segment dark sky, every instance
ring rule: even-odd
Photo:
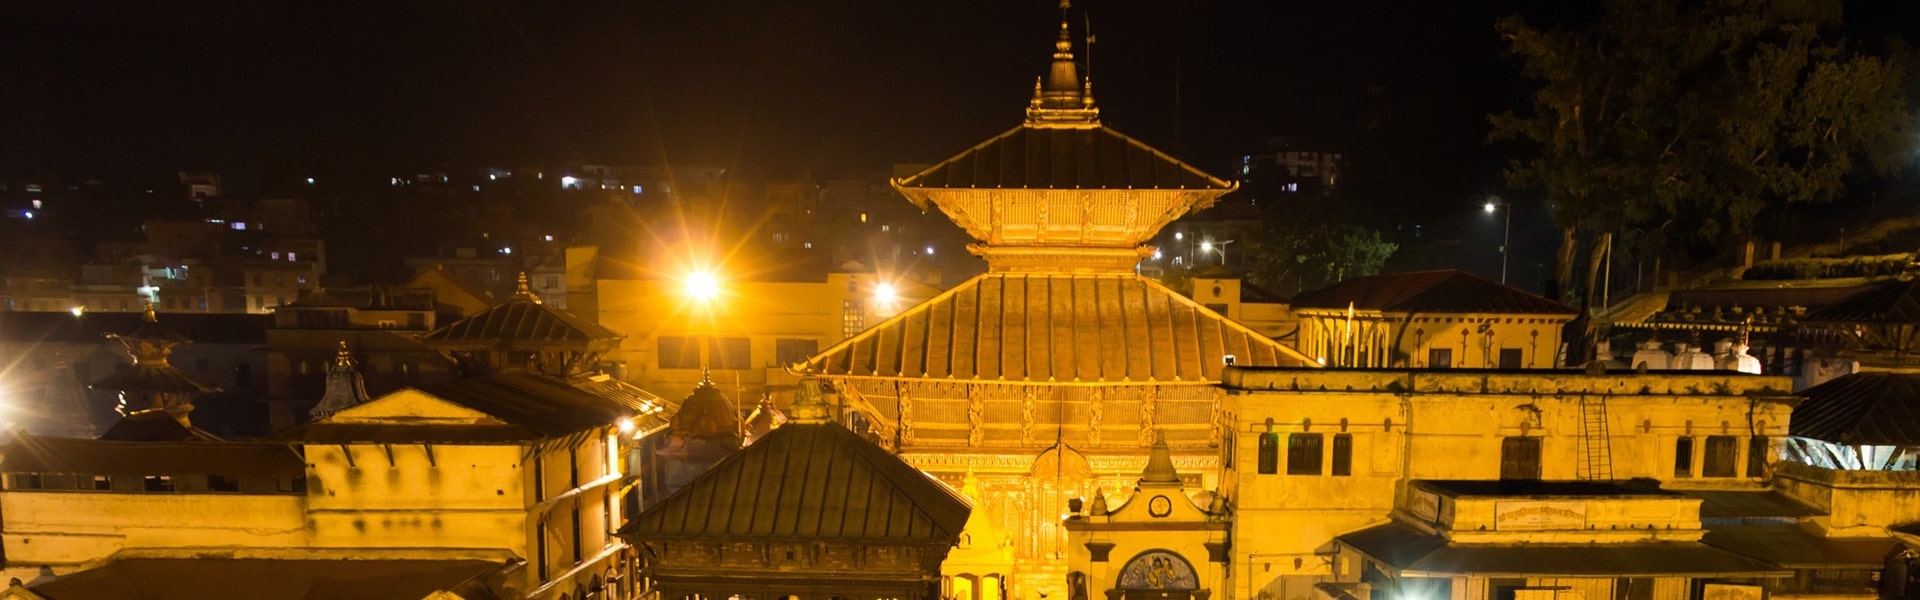
[[[937,161],[1019,122],[1033,80],[1045,67],[1059,13],[1048,0],[924,0],[855,2],[599,0],[560,1],[326,2],[259,0],[250,2],[6,3],[0,18],[0,157],[12,168],[135,170],[211,166],[240,171],[267,166],[386,168],[573,160],[597,163],[705,162],[773,174],[877,168],[891,161]],[[1339,142],[1374,111],[1418,110],[1452,145],[1477,146],[1483,114],[1509,100],[1518,87],[1489,24],[1513,2],[1216,0],[1203,2],[1082,0],[1072,12],[1077,37],[1087,15],[1097,36],[1090,71],[1109,125],[1220,172],[1227,158],[1278,134]],[[1367,100],[1368,85],[1381,86],[1385,100]]]
[[[937,161],[1018,123],[1034,78],[1044,71],[1059,14],[1051,0],[622,0],[232,1],[177,0],[165,2],[6,2],[0,9],[0,156],[4,168],[103,171],[215,167],[233,173],[266,169],[396,169],[567,161],[598,163],[700,162],[774,175],[878,169],[893,161]],[[1579,13],[1595,3],[1506,0],[1080,0],[1072,13],[1077,36],[1087,15],[1097,35],[1090,71],[1108,124],[1220,174],[1234,156],[1281,134],[1347,146],[1369,120],[1387,118],[1413,149],[1491,185],[1496,161],[1484,146],[1485,114],[1519,103],[1525,88],[1491,28],[1495,17],[1521,11]],[[1850,0],[1850,21],[1884,29],[1913,30],[1918,10],[1903,0]]]

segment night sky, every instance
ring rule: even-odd
[[[234,193],[273,193],[262,181],[296,181],[313,175],[378,183],[400,173],[545,164],[700,164],[727,167],[747,179],[856,176],[887,172],[891,162],[936,162],[1019,123],[1035,78],[1045,71],[1060,13],[1049,0],[917,0],[828,2],[647,0],[355,2],[178,0],[166,2],[9,2],[0,12],[0,175],[167,176],[179,169],[218,169]],[[1558,237],[1541,193],[1504,191],[1498,172],[1513,148],[1488,146],[1486,114],[1525,107],[1528,88],[1492,27],[1500,16],[1520,13],[1537,23],[1578,24],[1596,12],[1597,2],[1460,1],[1080,0],[1070,14],[1077,39],[1090,19],[1094,35],[1090,71],[1106,124],[1222,176],[1277,135],[1367,158],[1375,190],[1361,208],[1444,236],[1402,254],[1389,268],[1465,267],[1497,273],[1499,225],[1477,209],[1493,193],[1514,204],[1515,281],[1541,280]],[[1897,34],[1920,39],[1920,1],[1848,0],[1848,33],[1864,39]]]
[[[393,169],[564,161],[599,163],[700,162],[771,176],[880,169],[892,161],[935,161],[1018,123],[1034,78],[1043,72],[1059,15],[1046,0],[839,2],[652,1],[263,2],[11,3],[0,9],[0,76],[0,156],[13,168],[125,170],[214,167],[233,172],[285,167]],[[1096,37],[1090,72],[1108,124],[1220,173],[1236,155],[1281,135],[1337,146],[1381,115],[1424,122],[1441,161],[1469,160],[1481,152],[1484,114],[1514,100],[1522,90],[1491,29],[1492,18],[1515,11],[1510,2],[1083,1],[1072,12],[1077,37],[1089,16]]]

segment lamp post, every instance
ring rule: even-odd
[[[1217,244],[1210,240],[1201,242],[1200,248],[1202,253],[1217,251],[1221,258],[1220,265],[1225,266],[1227,258],[1225,251],[1226,245],[1233,243],[1234,239],[1221,242]]]
[[[1488,214],[1492,214],[1497,211],[1503,211],[1505,219],[1502,243],[1500,247],[1501,261],[1501,275],[1500,280],[1502,284],[1507,284],[1507,271],[1510,241],[1511,225],[1511,206],[1496,196],[1490,196],[1482,208]]]

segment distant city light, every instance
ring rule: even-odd
[[[24,216],[28,221],[34,219],[34,213],[31,211],[25,211]]]
[[[309,185],[314,185],[315,183],[315,178],[311,177],[307,177],[305,182]]]
[[[1209,241],[1201,243],[1200,248],[1202,252],[1211,252],[1213,249],[1213,243]]]
[[[247,223],[240,221],[235,221],[230,224],[232,230],[247,230]]]
[[[43,208],[43,204],[42,200],[35,199],[31,201],[31,205],[34,209],[38,210]]]
[[[926,247],[925,252],[927,255],[931,256],[935,254],[935,248],[930,245]]]
[[[1176,232],[1174,235],[1174,239],[1177,241],[1183,239],[1184,235],[1182,232]]]
[[[544,235],[546,236],[543,236],[545,242],[550,242],[554,241],[554,236],[552,235]]]
[[[509,246],[505,246],[501,248],[500,252],[505,255],[512,255],[512,248]]]
[[[716,298],[719,293],[719,281],[713,274],[702,271],[695,271],[688,274],[684,282],[684,292],[689,298],[702,303],[708,302]]]
[[[497,179],[497,175],[495,174],[491,174],[491,172],[488,176],[489,181],[496,181]]]
[[[561,179],[562,187],[566,189],[579,189],[580,185],[580,181],[578,178],[571,176],[563,176]]]
[[[1155,250],[1152,256],[1152,260],[1161,260],[1163,257],[1163,253],[1159,250]]]
[[[643,194],[644,187],[640,185],[633,185],[632,188],[632,193],[636,195]]]
[[[70,308],[70,313],[75,317],[82,317],[86,310],[84,306],[74,306]]]

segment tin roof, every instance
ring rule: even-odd
[[[505,345],[509,348],[585,345],[616,342],[626,336],[589,320],[526,298],[517,297],[470,316],[456,321],[422,335],[422,341],[431,346]]]
[[[1607,544],[1453,544],[1441,536],[1429,534],[1407,524],[1394,522],[1339,536],[1337,540],[1409,576],[1471,575],[1476,576],[1669,576],[1684,575],[1707,576],[1788,576],[1792,572],[1761,561],[1701,543],[1663,542]]]
[[[1891,280],[1872,285],[1839,301],[1810,312],[1800,320],[1804,322],[1889,323],[1912,323],[1920,320],[1920,286],[1913,280]]]
[[[1068,275],[993,273],[978,276],[829,348],[805,362],[804,368],[827,375],[977,380],[1087,382],[1214,381],[1220,377],[1224,356],[1233,355],[1238,365],[1258,366],[1305,365],[1309,359],[1155,282],[1133,274]]]
[[[1879,569],[1885,566],[1887,558],[1901,543],[1891,538],[1831,538],[1814,533],[1796,525],[1776,525],[1745,525],[1714,527],[1708,529],[1703,539],[1705,543],[1785,567],[1799,569]]]
[[[1801,391],[1806,400],[1794,408],[1789,425],[1790,435],[1841,444],[1894,445],[1920,445],[1920,374],[1869,372],[1850,374]]]
[[[220,389],[165,362],[139,362],[122,368],[88,385],[89,389],[117,391],[139,394],[153,393],[164,394],[195,394],[216,392]]]
[[[201,429],[183,424],[173,415],[162,409],[146,409],[135,411],[123,417],[98,438],[103,440],[124,441],[220,441],[219,437]]]
[[[520,442],[565,435],[614,423],[623,418],[632,418],[642,430],[660,427],[671,412],[671,405],[637,388],[602,377],[559,378],[518,371],[505,372],[416,387],[423,393],[493,417],[498,422],[446,424],[343,422],[325,419],[276,433],[269,439],[315,443],[395,442],[473,444]]]
[[[50,312],[0,311],[0,342],[28,343],[37,342],[78,343],[100,343],[108,333],[127,332],[132,335],[145,324],[142,312],[114,312],[88,311],[78,318],[66,311]],[[266,330],[272,322],[272,315],[229,313],[159,313],[169,330],[198,344],[265,344]]]
[[[1030,189],[1197,189],[1226,191],[1233,186],[1116,131],[1102,126],[1070,128],[1022,126],[1016,127],[898,182],[902,188]]]
[[[971,510],[968,502],[941,483],[835,423],[792,423],[772,431],[763,439],[720,462],[691,483],[639,514],[620,534],[639,540],[683,539],[766,540],[826,540],[919,545],[951,546],[957,541]]]
[[[1565,304],[1464,271],[1441,270],[1434,271],[1388,274],[1351,278],[1321,289],[1304,292],[1294,297],[1292,305],[1294,309],[1347,309],[1349,304],[1358,310],[1413,313],[1489,313],[1577,315],[1579,311]]]
[[[613,423],[622,418],[651,412],[659,408],[630,398],[589,392],[563,379],[515,371],[421,386],[422,391],[495,417],[507,423],[521,426],[549,435],[562,435]]]
[[[204,441],[123,441],[44,437],[19,434],[12,443],[0,448],[0,471],[13,472],[170,475],[175,474],[217,474],[234,476],[305,477],[305,463],[300,454],[284,444],[266,443]]]
[[[345,560],[238,558],[209,556],[190,558],[125,558],[32,586],[30,590],[50,600],[169,600],[180,599],[211,600],[269,598],[351,598],[371,600],[419,600],[441,590],[459,590],[460,597],[476,600],[499,597],[479,582],[487,575],[502,570],[504,563],[484,560],[437,560],[359,559]]]

